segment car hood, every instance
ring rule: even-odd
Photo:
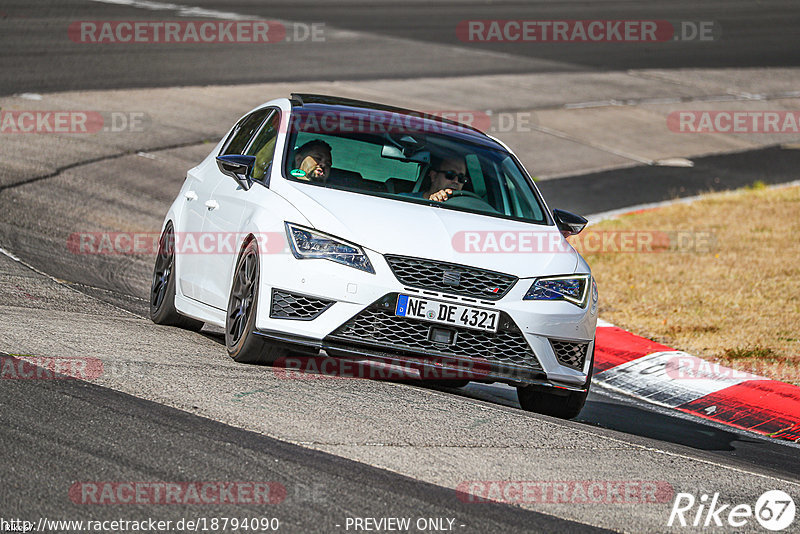
[[[569,274],[575,272],[580,256],[565,240],[555,226],[538,225],[374,196],[303,184],[287,183],[288,187],[281,192],[307,219],[318,230],[355,243],[379,253],[425,258],[467,265],[511,274],[521,278],[546,275]]]

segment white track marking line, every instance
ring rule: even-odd
[[[614,219],[626,214],[636,211],[670,206],[676,204],[688,204],[709,197],[709,195],[726,195],[735,194],[739,190],[726,190],[675,199],[671,200],[640,204],[618,209],[587,215],[586,217],[589,221],[589,225],[595,224],[608,219]],[[778,189],[790,187],[800,186],[800,180],[796,180],[790,182],[770,185],[765,188],[769,189]]]
[[[608,369],[594,376],[611,387],[615,387],[626,391],[631,395],[666,406],[674,408],[749,380],[762,380],[766,378],[708,362],[690,354],[680,351],[663,351],[652,353]]]
[[[200,17],[239,21],[246,20],[254,20],[260,18],[257,17],[230,12],[206,9],[198,7],[188,6],[171,3],[143,0],[89,0],[95,2],[125,6],[156,11],[175,11],[179,16],[190,17]]]
[[[117,5],[154,11],[171,11],[182,17],[202,17],[236,21],[249,20],[266,20],[261,17],[230,12],[214,10],[165,2],[145,0],[88,0],[94,2]],[[325,39],[348,40],[359,40],[367,37],[381,39],[387,42],[425,44],[415,40],[364,31],[357,31],[341,29],[324,24]],[[461,46],[444,44],[431,45],[455,54],[468,54],[492,58],[499,60],[520,59],[517,55],[478,49],[468,49]],[[292,27],[296,25],[306,26],[312,22],[302,22],[291,21],[275,18],[268,19]],[[538,59],[538,63],[556,66],[572,66],[569,63]]]
[[[660,454],[671,457],[675,457],[716,467],[727,470],[793,485],[800,488],[800,482],[788,480],[771,475],[760,473],[737,467],[730,466],[713,461],[675,452],[668,451],[617,438],[607,435],[602,435],[582,427],[574,427],[570,424],[569,428],[575,432],[597,437],[601,437],[606,440],[615,442],[625,446]],[[482,403],[489,410],[507,413],[507,407],[492,404],[487,401],[465,397],[459,397],[464,400]],[[540,422],[549,424],[558,428],[564,428],[564,426],[543,419],[539,419]],[[434,390],[427,390],[424,392],[433,395],[450,395],[446,393]],[[404,445],[392,445],[396,447],[401,448],[407,447]],[[735,429],[747,434],[747,430]],[[621,394],[627,394],[627,392],[622,391]],[[613,390],[616,388],[608,388]]]
[[[655,165],[656,161],[624,151],[615,149],[596,142],[586,140],[567,133],[537,124],[532,124],[531,128],[538,131],[582,145],[587,146],[627,159],[650,166]]]
[[[60,279],[53,276],[38,269],[11,253],[0,247],[0,254],[4,255],[9,258],[40,275],[45,277],[62,287],[64,287],[81,295],[85,296],[102,303],[113,307],[130,315],[138,319],[142,319],[142,317],[125,309],[108,302],[103,301],[93,296],[79,290],[71,286],[72,282]],[[104,291],[111,293],[111,291],[98,288],[84,284],[77,284],[82,286]]]

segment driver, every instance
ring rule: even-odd
[[[465,184],[469,183],[465,161],[460,157],[449,157],[443,158],[432,156],[431,161],[431,167],[428,172],[428,177],[430,181],[430,185],[428,189],[422,193],[422,198],[434,201],[443,202],[447,201],[454,191],[462,190]]]
[[[295,176],[303,180],[318,182],[325,182],[330,174],[332,163],[331,146],[323,140],[315,139],[307,142],[295,151],[295,169],[299,169],[303,171],[303,176]]]

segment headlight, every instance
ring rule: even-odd
[[[586,306],[589,289],[591,276],[587,274],[583,275],[574,275],[550,277],[545,277],[536,279],[522,300],[562,300],[570,302],[582,308]]]
[[[311,229],[286,222],[285,224],[292,252],[297,259],[310,259],[314,258],[325,259],[339,263],[374,274],[374,269],[362,248],[356,245]]]

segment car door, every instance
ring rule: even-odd
[[[208,243],[203,233],[208,213],[214,210],[215,204],[212,200],[212,194],[222,183],[233,180],[221,174],[214,162],[213,164],[200,167],[200,171],[190,172],[187,176],[189,183],[184,192],[185,211],[177,230],[177,250],[180,255],[179,280],[181,291],[185,296],[204,302],[208,300],[208,289],[210,281],[208,262],[212,255],[203,250]],[[246,115],[233,128],[218,155],[240,153],[250,142],[272,109],[263,108]]]
[[[204,259],[196,250],[196,240],[202,230],[207,208],[204,204],[211,197],[211,193],[216,187],[219,181],[218,177],[205,170],[192,169],[187,175],[188,184],[184,191],[183,201],[185,205],[182,215],[176,222],[176,254],[180,256],[178,260],[180,265],[178,273],[180,289],[183,295],[201,301],[204,273],[203,263]]]
[[[213,171],[219,174],[220,180],[211,195],[203,226],[203,234],[211,237],[216,245],[215,253],[207,254],[204,261],[208,274],[203,290],[203,300],[210,305],[220,309],[226,309],[228,301],[231,282],[238,253],[237,244],[239,240],[237,235],[242,231],[241,225],[247,206],[247,201],[250,191],[246,191],[232,178],[224,175],[216,167]],[[268,169],[272,162],[280,121],[280,113],[274,109],[270,109],[258,131],[245,147],[233,147],[241,152],[226,151],[226,154],[239,154],[256,156],[256,161],[252,176],[255,182],[252,188],[265,187],[264,176],[268,176]],[[232,242],[232,247],[227,246]]]

